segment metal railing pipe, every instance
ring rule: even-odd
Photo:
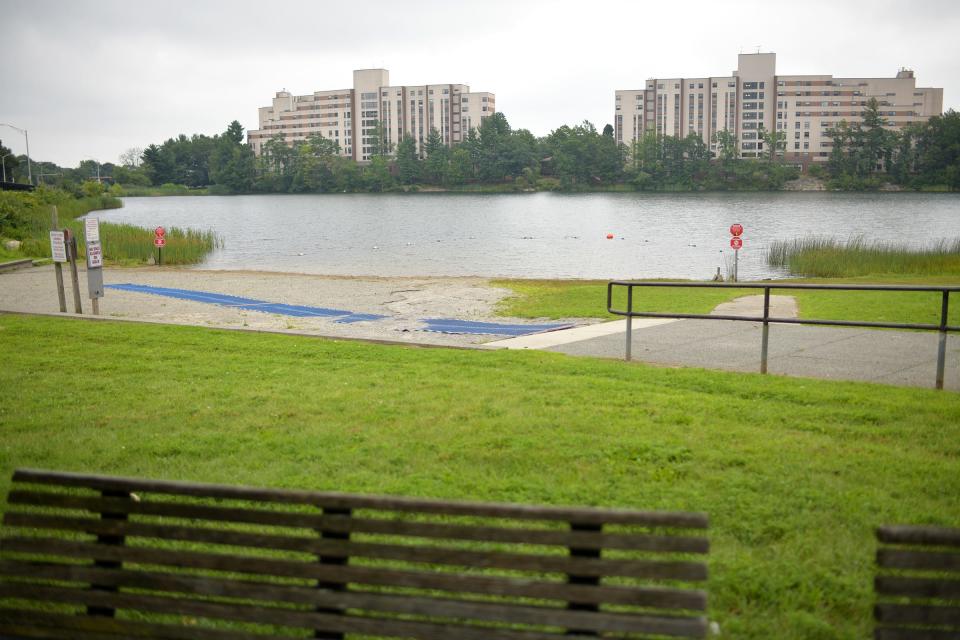
[[[632,318],[637,317],[742,321],[763,323],[760,373],[768,373],[769,323],[846,327],[877,328],[938,331],[938,343],[936,389],[943,389],[947,339],[949,332],[960,332],[960,327],[948,324],[949,296],[950,292],[960,292],[960,286],[840,284],[776,283],[718,283],[619,281],[608,281],[607,294],[607,312],[626,317],[627,322],[625,360],[632,360]],[[941,311],[939,324],[786,318],[770,317],[770,297],[772,289],[795,290],[919,292],[941,293]],[[731,289],[763,289],[764,303],[762,316],[746,316],[633,311],[633,290],[638,287],[657,287]],[[613,308],[614,287],[625,287],[627,291],[627,302],[625,310]]]

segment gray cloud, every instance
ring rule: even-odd
[[[920,85],[945,87],[945,107],[958,106],[960,8],[946,1],[913,2],[908,9],[889,0],[795,3],[779,1],[656,3],[604,0],[589,3],[489,0],[482,3],[368,1],[361,5],[343,2],[150,2],[17,0],[0,8],[0,36],[8,56],[0,80],[0,120],[30,129],[32,155],[72,166],[85,157],[114,162],[126,147],[141,146],[183,133],[217,133],[233,119],[255,128],[257,111],[282,87],[298,93],[350,86],[352,69],[385,65],[394,83],[461,82],[496,93],[498,106],[514,125],[541,135],[560,125],[588,119],[600,126],[612,120],[613,90],[638,86],[648,77],[726,75],[736,66],[736,53],[758,46],[777,52],[780,72],[889,77],[900,65],[914,68]],[[0,138],[22,151],[22,136],[0,127]]]

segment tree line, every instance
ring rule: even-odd
[[[825,170],[832,187],[849,190],[876,189],[888,182],[912,189],[939,187],[953,191],[960,190],[960,113],[951,109],[941,116],[934,116],[924,122],[912,123],[898,131],[884,128],[889,122],[882,116],[876,99],[870,99],[861,122],[851,124],[844,121],[827,132],[834,142]]]
[[[796,167],[784,162],[785,132],[759,130],[766,149],[762,158],[739,158],[738,141],[732,131],[719,131],[709,145],[697,134],[681,138],[648,132],[629,145],[617,144],[610,124],[599,132],[590,122],[560,127],[540,138],[525,129],[513,129],[503,113],[497,112],[469,131],[464,141],[449,148],[436,130],[430,131],[419,150],[410,136],[392,148],[379,126],[375,132],[372,159],[364,164],[342,156],[338,142],[316,134],[290,146],[279,135],[265,142],[258,158],[244,141],[243,127],[235,120],[220,135],[181,135],[143,149],[131,149],[122,155],[120,165],[84,161],[75,169],[64,169],[50,163],[34,163],[34,175],[43,175],[45,181],[82,195],[81,183],[94,179],[131,186],[206,188],[211,193],[307,193],[412,190],[435,187],[487,190],[578,190],[611,189],[684,191],[695,190],[776,190],[800,174]],[[812,167],[811,173],[826,178],[831,187],[841,189],[872,189],[889,182],[915,189],[935,187],[960,190],[960,114],[953,111],[896,131],[887,129],[874,99],[865,108],[862,123],[841,123],[827,132],[834,142],[828,162]],[[25,175],[25,159],[10,155],[7,159],[8,175]]]
[[[371,160],[362,164],[340,155],[341,148],[335,141],[316,134],[291,145],[278,135],[264,143],[259,158],[242,141],[242,130],[236,121],[221,136],[180,136],[143,150],[140,172],[154,185],[170,183],[195,187],[213,185],[213,192],[307,193],[412,190],[425,187],[472,188],[495,190],[586,190],[610,188],[690,190],[701,188],[720,189],[776,189],[797,173],[793,169],[755,160],[741,160],[726,152],[719,166],[711,164],[712,152],[695,134],[683,140],[650,134],[629,146],[616,143],[610,124],[600,132],[589,121],[573,126],[564,125],[539,139],[526,129],[514,129],[502,112],[484,119],[480,127],[469,131],[464,141],[452,147],[445,145],[438,131],[430,131],[419,150],[412,137],[403,138],[394,148],[387,143],[380,127],[371,134],[374,141]],[[726,132],[727,147],[735,149],[733,135]]]

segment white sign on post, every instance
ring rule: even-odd
[[[103,257],[101,244],[98,242],[92,242],[88,240],[86,245],[87,263],[88,268],[101,268],[103,265]]]
[[[87,243],[96,242],[100,242],[99,231],[99,222],[98,218],[88,218],[85,219],[85,239]]]
[[[68,261],[67,257],[64,233],[63,231],[53,230],[50,233],[50,238],[52,259],[58,263],[64,263]]]

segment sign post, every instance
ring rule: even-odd
[[[733,248],[735,253],[735,258],[733,279],[734,283],[738,281],[738,254],[743,245],[743,241],[741,237],[743,230],[742,224],[736,223],[730,226],[730,232],[732,236],[730,243],[731,248]]]
[[[55,266],[55,271],[60,311],[66,313],[66,303],[64,285],[62,270],[62,263],[67,261],[67,254],[63,230],[50,230],[51,253]]]
[[[85,225],[86,255],[87,261],[87,277],[88,291],[94,315],[99,315],[99,298],[104,296],[102,271],[103,263],[103,256],[99,233],[99,220],[95,218],[85,218]]]
[[[163,226],[158,226],[155,230],[155,235],[154,244],[157,248],[158,255],[158,259],[157,261],[158,265],[162,265],[162,256],[163,248],[165,245],[165,230]]]
[[[79,280],[76,262],[77,254],[77,243],[76,236],[68,229],[64,229],[65,238],[65,242],[67,249],[67,257],[69,261],[71,269],[72,288],[75,305],[75,312],[82,315],[82,305],[80,295]]]
[[[58,296],[60,311],[66,313],[66,303],[62,269],[62,263],[67,261],[67,253],[65,240],[63,231],[58,229],[59,225],[57,208],[54,204],[51,209],[51,229],[50,233],[51,251],[52,258],[54,262]]]

